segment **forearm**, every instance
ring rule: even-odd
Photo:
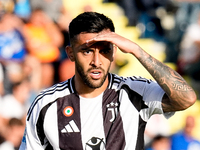
[[[166,112],[173,111],[182,110],[187,108],[192,105],[195,101],[196,99],[196,95],[192,88],[188,85],[186,81],[175,71],[159,61],[151,56],[140,48],[137,48],[132,54],[136,57],[147,70],[153,77],[161,87],[166,93],[167,96],[164,97],[162,103],[163,110]]]

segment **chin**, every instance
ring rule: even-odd
[[[87,84],[90,88],[95,89],[102,87],[103,84]]]

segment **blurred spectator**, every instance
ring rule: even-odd
[[[1,98],[4,94],[4,87],[3,83],[4,77],[3,67],[1,63],[0,64],[0,100]]]
[[[25,51],[24,39],[21,32],[21,28],[23,24],[23,23],[16,15],[8,13],[7,13],[2,16],[1,15],[0,28],[0,59],[2,60],[6,60],[21,61],[25,55],[26,49]]]
[[[73,62],[69,59],[65,59],[67,60],[64,60],[61,64],[59,68],[59,75],[60,81],[65,81],[70,78],[74,76],[75,74],[75,66],[74,62]]]
[[[42,86],[43,88],[51,86],[54,82],[54,78],[55,72],[54,68],[53,63],[59,60],[60,56],[59,46],[60,47],[61,47],[63,43],[63,37],[61,32],[57,25],[45,14],[45,12],[40,9],[37,9],[33,11],[29,20],[28,23],[25,24],[24,29],[24,34],[26,41],[27,51],[28,49],[29,54],[37,58],[42,64],[42,70],[41,68],[42,74]]]
[[[115,2],[124,9],[125,15],[127,16],[128,20],[128,25],[131,26],[136,26],[140,29],[141,33],[140,39],[141,38],[151,38],[156,40],[157,41],[161,41],[161,42],[165,41],[164,36],[164,30],[161,24],[161,22],[160,18],[157,14],[157,9],[162,7],[162,8],[166,9],[170,4],[170,7],[173,7],[172,2],[169,0],[161,0],[163,1],[154,0],[148,1],[150,0],[139,0],[141,1],[135,0],[104,0],[104,2]]]
[[[153,115],[150,119],[146,126],[145,131],[144,137],[145,141],[146,146],[147,145],[152,142],[153,139],[158,135],[169,136],[170,134],[170,128],[169,124],[166,119],[163,115]]]
[[[0,134],[0,145],[5,141],[4,137]]]
[[[33,97],[33,98],[30,98],[31,102],[34,98],[35,95],[36,96],[42,89],[42,66],[39,60],[35,57],[31,55],[27,54],[25,57],[24,61],[23,62],[22,67],[23,77],[28,79],[30,84],[31,93],[31,97]]]
[[[126,25],[131,26],[136,26],[138,22],[139,18],[141,12],[138,6],[137,5],[137,1],[135,0],[104,0],[104,2],[114,2],[118,4],[119,6],[123,8],[125,14],[128,19],[128,24]]]
[[[12,65],[10,64],[17,64],[14,66],[17,66],[23,61],[24,57],[26,54],[26,50],[23,36],[21,30],[23,23],[16,15],[9,13],[5,13],[2,17],[1,15],[0,26],[0,61],[2,65],[4,74],[4,94],[7,94],[11,92],[11,85],[13,81],[11,80],[13,79],[17,79],[18,75],[16,75],[16,74],[18,67],[10,69]],[[14,78],[13,77],[14,74]]]
[[[176,2],[177,10],[173,16],[175,22],[175,26],[170,30],[166,32],[167,39],[166,52],[166,62],[171,62],[177,64],[179,52],[180,52],[180,43],[185,32],[188,26],[189,25],[195,23],[198,18],[198,13],[200,9],[200,3],[198,0],[194,1],[182,0],[178,0],[174,2]]]
[[[164,37],[164,30],[161,24],[161,20],[160,19],[157,15],[156,13],[158,8],[163,7],[165,8],[166,6],[169,2],[169,0],[165,0],[159,1],[155,0],[151,1],[147,0],[139,0],[141,1],[136,1],[137,6],[139,9],[141,13],[139,18],[138,21],[138,26],[141,30],[141,32],[142,32],[140,37],[143,38],[151,38],[157,41],[159,41],[163,42],[165,40]]]
[[[60,47],[60,52],[61,54],[60,59],[61,61],[67,58],[67,55],[65,49],[68,44],[69,46],[69,36],[68,27],[71,20],[71,16],[70,13],[64,13],[66,14],[62,14],[59,19],[57,23],[58,26],[63,36],[63,43]]]
[[[1,21],[1,17],[6,13],[12,13],[14,9],[14,0],[0,0],[0,19]]]
[[[3,61],[3,65],[4,77],[3,81],[4,87],[4,95],[11,94],[12,94],[12,85],[16,83],[21,81],[23,77],[21,62],[9,61]]]
[[[69,43],[68,28],[69,22],[71,22],[71,18],[72,18],[70,13],[65,7],[63,3],[63,0],[28,0],[30,1],[30,5],[33,11],[39,9],[43,11],[49,18],[50,19],[55,23],[56,26],[57,24],[61,32],[63,37],[63,41],[61,45],[59,46],[60,50],[60,60],[66,59],[67,57],[65,50],[66,45],[70,44]],[[59,64],[54,64],[57,65],[55,69],[57,68]]]
[[[55,64],[55,80],[57,80],[56,82],[64,81],[68,79],[74,75],[74,69],[73,71],[74,65],[74,63],[69,60],[67,55],[66,52],[66,46],[70,44],[69,41],[69,35],[68,28],[69,24],[71,21],[72,17],[70,13],[65,10],[66,12],[62,14],[59,18],[57,22],[57,24],[63,36],[64,40],[63,44],[60,48],[60,57],[59,61]]]
[[[63,5],[62,3],[62,6],[57,9],[62,11],[59,11],[60,13],[57,18],[57,21],[55,22],[58,26],[62,32],[64,37],[63,47],[65,48],[69,43],[68,27],[70,22],[71,22],[72,18],[72,16],[70,12],[64,7],[64,3]],[[51,0],[48,2],[52,1],[52,2],[56,0]],[[58,1],[60,4],[60,0]],[[63,1],[63,0],[62,1],[62,2],[63,4]]]
[[[169,138],[165,136],[160,135],[156,135],[158,136],[155,136],[152,142],[150,147],[146,148],[146,150],[171,150],[171,142]]]
[[[13,85],[13,94],[9,94],[4,96],[0,102],[0,134],[2,137],[6,137],[8,133],[6,129],[7,129],[8,123],[10,119],[15,118],[20,120],[25,121],[25,117],[27,113],[28,108],[30,105],[28,102],[30,88],[29,90],[29,84],[27,80],[23,80],[23,81],[19,83],[15,83],[15,85]]]
[[[5,138],[4,136],[5,140],[4,142],[0,144],[0,150],[14,150],[19,149],[19,147],[21,140],[23,136],[25,126],[24,125],[23,121],[19,120],[21,119],[12,118],[9,120],[5,133],[6,131]]]
[[[195,118],[192,116],[188,116],[186,119],[185,123],[185,127],[184,127],[183,131],[180,131],[176,133],[171,136],[171,141],[172,145],[171,146],[171,150],[200,150],[200,142],[197,140],[193,138],[192,133],[193,130],[195,126]]]
[[[191,85],[193,86],[193,87],[196,91],[198,95],[198,99],[199,98],[200,88],[200,13],[199,11],[199,16],[197,22],[197,23],[190,24],[187,28],[180,45],[180,50],[178,58],[178,64],[179,72],[183,75],[187,75],[191,78],[192,82],[190,83],[196,83]]]
[[[52,21],[41,9],[38,9],[33,11],[29,20],[27,24],[24,25],[24,34],[26,41],[26,45],[29,53],[37,58],[43,63],[47,63],[56,61],[59,57],[59,50],[58,48],[62,45],[63,39],[62,35],[61,35],[60,31],[56,25]]]
[[[30,17],[31,11],[30,4],[29,0],[14,0],[15,3],[14,12],[17,16],[25,21],[28,21],[26,20]]]
[[[0,111],[0,115],[4,118],[7,119],[16,118],[20,119],[24,118],[27,112],[28,108],[31,105],[27,104],[29,96],[30,96],[30,92],[29,81],[26,79],[23,80],[17,83],[14,83],[12,89],[12,94],[8,94],[4,96],[3,97],[1,101]]]
[[[56,23],[58,22],[58,20],[62,13],[63,14],[65,10],[63,3],[63,1],[61,0],[30,0],[30,3],[32,10],[39,9],[43,10],[51,19],[52,20]]]

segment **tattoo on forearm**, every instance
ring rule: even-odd
[[[164,65],[159,62],[160,61],[154,60],[153,67],[152,65],[152,70],[155,66],[156,70],[155,72],[154,70],[152,75],[155,76],[156,80],[165,91],[166,93],[170,98],[170,99],[168,98],[162,103],[163,109],[165,112],[170,111],[174,111],[179,110],[186,107],[188,103],[185,98],[187,98],[188,94],[192,89],[190,87],[186,82],[178,73]]]
[[[182,91],[187,91],[192,89],[186,85],[180,85],[173,83],[175,84],[172,83],[175,90]]]
[[[145,61],[142,62],[147,69],[158,82],[163,88],[172,88],[178,91],[187,91],[192,90],[190,86],[188,86],[188,85],[185,81],[178,73],[174,71],[170,68],[162,64],[162,63],[150,56],[147,58],[143,60]],[[169,92],[171,91],[169,89],[165,89]]]
[[[156,80],[160,85],[166,92],[169,96],[170,95],[174,93],[174,90],[178,92],[186,92],[192,90],[191,88],[181,76],[176,72],[159,61],[149,55],[146,55],[145,53],[143,54],[147,57],[146,58],[141,60],[143,60],[143,64]],[[184,93],[178,93],[182,95]]]
[[[163,98],[162,105],[163,109],[165,112],[172,111],[181,110],[186,108],[191,104],[189,100],[191,96],[194,98],[195,94],[193,90],[182,77],[181,75],[180,75],[175,71],[159,61],[148,54],[145,51],[141,50],[140,56],[139,60],[148,71],[154,78],[163,89],[165,92],[166,93],[164,97]]]

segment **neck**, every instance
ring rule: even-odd
[[[76,77],[76,75],[74,79],[75,84],[75,88],[77,93],[81,96],[87,98],[93,98],[99,95],[106,90],[106,89],[108,85],[109,80],[108,79],[108,75],[105,81],[101,87],[97,88],[91,88],[87,86],[84,82],[80,82]]]

